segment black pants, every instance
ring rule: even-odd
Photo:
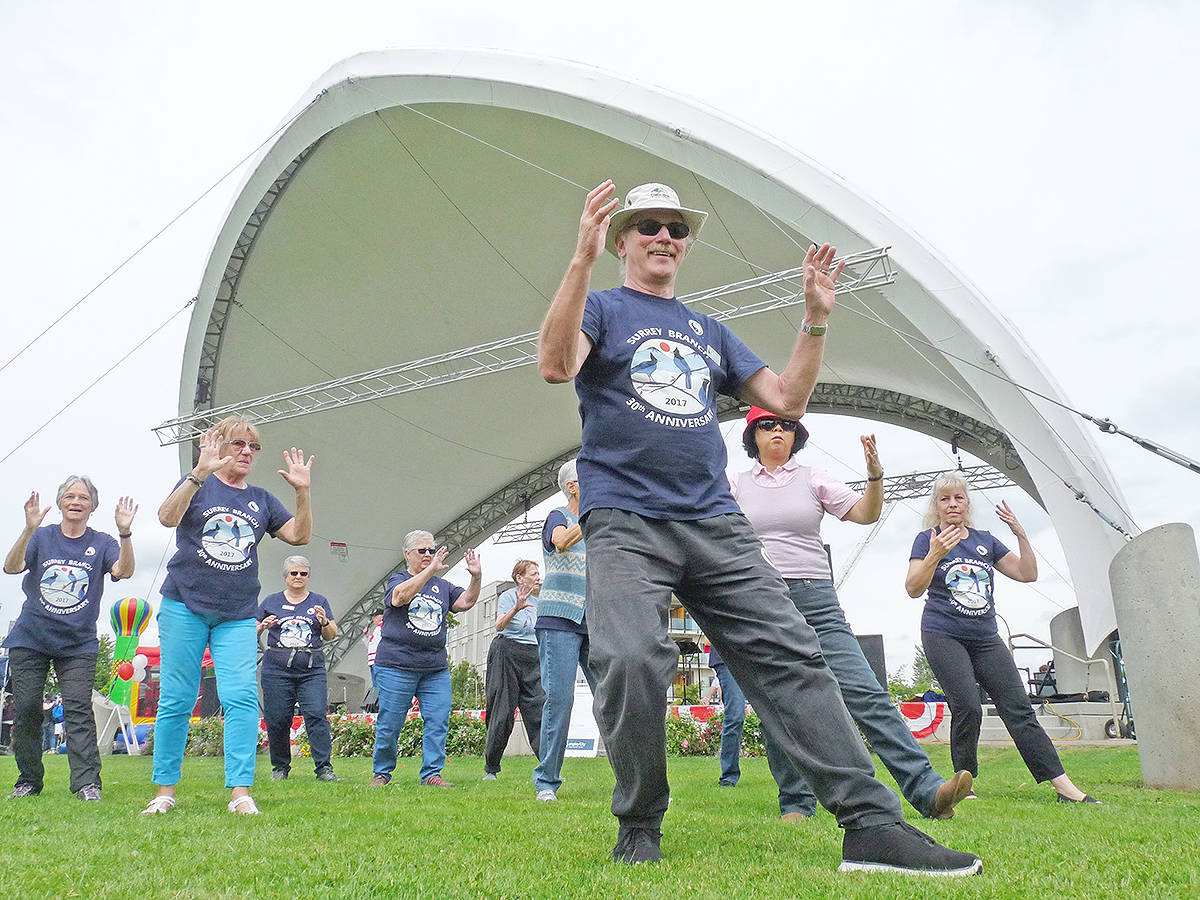
[[[31,649],[18,647],[10,649],[9,662],[14,704],[13,750],[19,773],[17,784],[28,784],[39,792],[43,786],[42,738],[43,698],[50,663],[54,665],[63,702],[64,724],[70,773],[70,791],[77,792],[89,784],[101,785],[101,764],[92,705],[92,695],[97,657],[95,653],[81,656],[51,657]]]
[[[761,542],[743,515],[729,514],[696,521],[656,520],[618,509],[589,510],[582,522],[587,547],[586,618],[589,632],[591,669],[597,680],[594,710],[616,780],[611,810],[623,825],[658,828],[668,805],[665,719],[667,691],[677,671],[679,650],[667,633],[671,596],[674,592],[717,649],[760,718],[767,737],[807,779],[816,797],[845,827],[856,828],[903,821],[899,798],[874,778],[871,758],[842,701],[840,689],[822,657],[818,638],[790,598],[784,579],[764,561]]]
[[[487,708],[486,721],[485,772],[499,773],[501,760],[514,726],[514,713],[519,708],[529,742],[535,756],[540,757],[540,733],[545,697],[540,678],[540,664],[537,645],[522,643],[499,635],[493,639],[489,649],[485,685]]]
[[[273,770],[290,771],[292,759],[291,754],[290,733],[295,710],[298,704],[305,723],[314,768],[317,773],[331,765],[331,731],[327,716],[327,680],[324,665],[306,669],[286,669],[264,664],[260,675],[270,760]]]
[[[987,692],[1030,772],[1039,783],[1052,779],[1065,772],[1052,742],[1038,723],[1010,652],[998,635],[983,641],[967,641],[923,630],[922,643],[927,659],[946,696],[951,713],[951,751],[953,767],[956,771],[966,769],[974,776],[978,774],[978,744],[982,720],[982,709],[977,683]]]

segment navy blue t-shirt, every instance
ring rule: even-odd
[[[586,617],[578,624],[572,619],[561,616],[539,615],[535,623],[535,629],[558,630],[587,635]],[[567,527],[567,518],[561,509],[555,509],[549,513],[544,523],[542,533],[542,541],[544,552],[548,555],[558,552],[551,538],[556,527]]]
[[[249,486],[239,489],[227,485],[215,476],[209,476],[196,492],[176,529],[177,552],[167,564],[167,574],[161,589],[162,596],[183,602],[194,614],[214,616],[223,621],[255,618],[259,592],[257,545],[265,534],[274,535],[293,516],[274,495],[261,487]]]
[[[928,589],[921,624],[922,630],[968,640],[985,640],[997,634],[993,596],[994,584],[994,564],[1012,551],[989,532],[969,527],[967,538],[955,545],[937,565]],[[922,531],[915,538],[909,559],[925,559],[930,547],[930,531]]]
[[[291,603],[284,592],[277,592],[264,598],[259,605],[257,618],[261,621],[272,615],[276,616],[278,622],[266,630],[266,651],[263,657],[263,668],[289,668],[288,661],[292,662],[290,668],[305,670],[324,667],[325,662],[322,646],[321,628],[315,615],[316,607],[324,608],[327,619],[333,619],[331,606],[324,596],[310,592],[304,600],[296,604]]]
[[[464,589],[436,576],[431,577],[408,605],[397,607],[391,604],[393,588],[414,576],[406,570],[390,576],[385,587],[382,634],[375,660],[376,665],[427,671],[438,671],[448,667],[446,651],[446,615],[455,601],[464,593]]]
[[[87,528],[79,538],[67,538],[59,525],[41,526],[32,535],[25,551],[26,573],[21,583],[26,598],[21,611],[4,644],[8,648],[25,648],[53,657],[67,657],[93,654],[98,651],[97,624],[106,574],[110,573],[119,556],[119,542],[110,535]]]
[[[581,495],[580,516],[595,508],[616,508],[659,519],[694,520],[741,511],[731,496],[725,471],[728,455],[716,420],[716,394],[735,396],[746,380],[765,365],[727,326],[672,299],[665,299],[622,287],[588,294],[581,327],[593,346],[575,381],[582,424],[582,448],[577,461]]]

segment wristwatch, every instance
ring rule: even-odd
[[[801,327],[801,331],[812,336],[822,336],[826,334],[828,328],[828,324],[816,325],[812,325],[806,322],[804,322]]]

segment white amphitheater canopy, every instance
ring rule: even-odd
[[[556,467],[580,444],[576,399],[571,386],[543,384],[532,361],[535,333],[573,249],[584,192],[610,176],[622,190],[653,179],[676,186],[686,204],[712,211],[678,286],[685,295],[748,281],[696,301],[702,309],[735,319],[734,329],[772,365],[785,363],[803,313],[799,280],[775,274],[798,266],[808,242],[829,240],[862,261],[849,268],[830,331],[820,386],[809,408],[894,423],[958,444],[1009,475],[1049,512],[1065,552],[1090,650],[1116,627],[1106,568],[1122,537],[1076,497],[1075,488],[1128,530],[1125,502],[1089,434],[1072,415],[1013,386],[1007,378],[1059,400],[1062,393],[1011,324],[929,247],[831,174],[784,145],[698,104],[576,64],[489,52],[400,51],[356,55],[327,72],[259,156],[216,237],[193,312],[182,367],[179,418],[157,429],[164,441],[178,441],[183,470],[191,468],[196,415],[240,405],[261,421],[265,450],[254,480],[289,493],[272,472],[280,449],[296,445],[316,454],[312,556],[321,589],[351,622],[376,603],[381,581],[402,561],[401,538],[414,527],[431,529],[458,554],[555,490]],[[261,554],[265,584],[289,548],[270,541]],[[617,284],[616,262],[598,267],[596,286]],[[325,555],[330,541],[348,544],[347,560]]]

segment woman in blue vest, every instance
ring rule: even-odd
[[[556,508],[547,516],[542,535],[546,575],[539,600],[535,632],[538,644],[542,686],[546,695],[540,735],[540,761],[533,774],[537,800],[555,801],[562,782],[561,774],[574,698],[577,667],[581,667],[589,685],[594,692],[595,682],[589,668],[589,643],[585,617],[586,552],[579,520],[579,486],[575,460],[569,460],[559,468],[558,485],[568,501],[566,506]]]
[[[256,618],[260,585],[258,575],[258,543],[268,534],[297,547],[308,543],[312,532],[310,485],[313,459],[294,447],[283,452],[284,467],[277,472],[296,492],[295,516],[268,490],[249,484],[247,480],[261,446],[257,429],[243,416],[228,416],[200,437],[197,464],[181,479],[159,509],[159,522],[176,530],[177,552],[168,563],[157,620],[161,647],[160,694],[156,718],[152,781],[160,787],[144,814],[168,813],[175,805],[175,786],[180,779],[191,714],[198,697],[204,651],[209,647],[215,669],[219,699],[224,709],[225,784],[231,791],[228,811],[239,814],[258,814],[249,790],[253,783],[258,734],[258,715]]]
[[[53,663],[60,687],[72,792],[85,801],[101,800],[100,760],[92,703],[98,648],[97,624],[106,573],[115,581],[133,576],[135,561],[130,529],[137,507],[128,496],[118,501],[115,518],[119,540],[89,527],[88,520],[98,504],[98,492],[89,478],[72,474],[58,488],[56,503],[62,514],[61,524],[40,526],[51,507],[41,508],[38,492],[33,492],[24,504],[25,526],[3,562],[6,574],[26,573],[21,585],[26,598],[21,611],[3,646],[8,648],[14,705],[13,750],[19,773],[11,798],[40,794],[43,786],[42,742],[43,694],[49,667]]]

